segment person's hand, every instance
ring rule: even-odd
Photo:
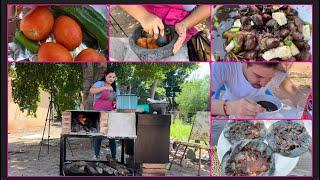
[[[157,16],[150,13],[149,12],[148,16],[143,17],[140,23],[144,31],[148,33],[149,35],[154,37],[154,39],[157,39],[159,35],[164,36],[164,25],[161,19]]]
[[[187,32],[187,24],[182,22],[175,24],[175,29],[179,37],[178,38],[176,42],[173,47],[173,53],[175,54],[179,51],[183,44],[186,38]]]
[[[113,106],[113,110],[116,110],[117,106],[116,101],[114,101],[112,102]]]
[[[244,99],[229,101],[226,104],[226,111],[228,115],[243,116],[256,116],[257,114],[265,111],[265,108],[258,104],[254,101],[249,99],[244,98]]]

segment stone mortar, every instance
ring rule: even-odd
[[[166,58],[174,55],[173,52],[172,53],[174,43],[176,42],[178,38],[178,34],[175,31],[173,27],[167,27],[171,29],[171,34],[172,32],[173,37],[172,41],[168,44],[162,47],[155,49],[148,49],[141,47],[136,44],[136,40],[141,37],[141,35],[142,27],[138,27],[138,28],[134,30],[134,31],[129,38],[129,43],[130,47],[133,51],[140,59],[141,60],[145,61],[146,60],[157,60]]]

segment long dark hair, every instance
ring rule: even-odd
[[[99,80],[105,82],[106,78],[104,77],[106,76],[110,73],[115,73],[115,70],[112,68],[106,68],[108,69],[103,72],[103,77]],[[116,81],[114,81],[111,85],[115,93],[117,90]]]

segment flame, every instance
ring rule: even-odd
[[[79,114],[79,124],[83,125],[82,126],[86,124],[86,120],[87,120],[85,116],[83,114]]]

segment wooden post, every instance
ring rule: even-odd
[[[201,166],[201,148],[199,148],[199,163],[198,176],[200,176]]]

